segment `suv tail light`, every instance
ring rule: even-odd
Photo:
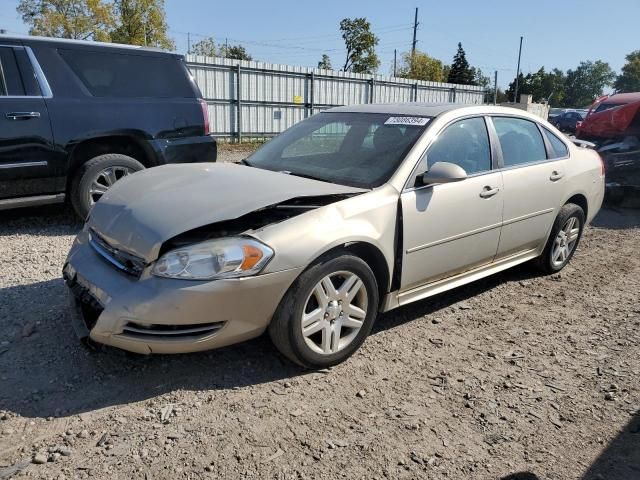
[[[203,99],[199,99],[199,102],[202,110],[204,125],[204,135],[207,135],[211,133],[210,128],[208,109],[208,105],[206,101]]]

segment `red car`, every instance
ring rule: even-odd
[[[640,197],[640,92],[618,94],[599,98],[591,107],[585,119],[577,125],[576,135],[578,139],[591,141],[596,144],[596,148],[603,159],[605,165],[607,193],[609,201],[621,201],[625,198],[633,198],[634,206]]]
[[[625,93],[602,97],[596,100],[589,110],[585,119],[577,125],[576,136],[580,139],[598,142],[629,136],[638,136],[640,132],[640,92],[634,93]]]

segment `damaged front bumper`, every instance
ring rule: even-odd
[[[79,337],[141,354],[158,353],[181,353],[207,350],[240,342],[260,335],[266,329],[281,298],[302,269],[294,269],[244,278],[209,281],[190,281],[159,278],[151,275],[148,268],[137,278],[118,270],[99,256],[89,244],[85,235],[80,234],[70,252],[63,272],[69,296],[69,319]]]

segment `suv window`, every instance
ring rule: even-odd
[[[9,47],[0,47],[0,96],[25,96],[25,88],[19,71],[14,49]]]
[[[490,145],[485,120],[479,117],[475,117],[454,122],[438,135],[436,141],[432,144],[427,152],[427,161],[430,168],[435,162],[447,162],[456,164],[463,168],[469,175],[490,170],[491,162]]]
[[[493,122],[500,141],[503,155],[504,166],[506,167],[544,160],[547,158],[545,146],[543,138],[537,126],[534,122],[525,119],[506,117],[494,117]]]
[[[568,156],[568,149],[565,143],[557,136],[548,130],[549,129],[544,128],[545,133],[553,149],[552,153],[551,158],[562,158]]]
[[[99,51],[73,50],[59,49],[61,56],[93,96],[100,97],[142,97],[165,98],[191,98],[195,96],[185,67],[178,58],[171,56],[151,56]]]

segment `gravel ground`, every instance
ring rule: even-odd
[[[349,361],[328,371],[306,372],[281,359],[266,337],[212,352],[177,356],[138,357],[116,351],[92,352],[79,345],[66,318],[60,267],[79,225],[65,207],[0,213],[0,478],[184,478],[365,479],[380,478],[523,479],[640,479],[640,210],[604,210],[588,230],[572,263],[562,273],[542,278],[523,266],[382,316],[362,349]]]

